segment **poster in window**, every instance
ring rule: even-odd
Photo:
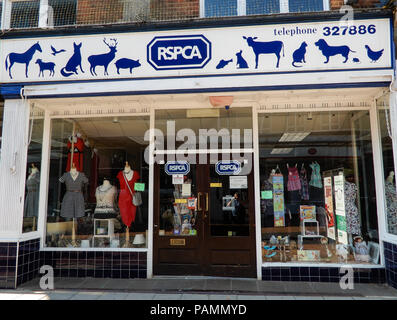
[[[273,194],[274,216],[274,226],[277,227],[283,227],[285,226],[284,201],[284,180],[282,175],[281,174],[277,174],[273,176]]]
[[[348,244],[348,241],[346,225],[345,199],[344,188],[344,177],[343,173],[338,175],[334,176],[334,184],[335,204],[335,208],[337,227],[338,242],[344,244]]]
[[[328,238],[335,240],[336,240],[335,228],[334,209],[333,201],[332,184],[332,177],[325,177],[324,180],[324,187],[325,205],[325,209],[327,216],[327,234]]]

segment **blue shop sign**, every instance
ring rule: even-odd
[[[184,161],[170,161],[165,164],[165,172],[169,175],[174,175],[178,174],[187,175],[190,171],[190,165],[188,162]]]
[[[170,36],[156,37],[147,45],[147,61],[154,69],[159,70],[186,69],[202,68],[211,60],[211,44],[209,40],[202,35],[189,35],[187,36]]]
[[[233,160],[228,160],[226,161],[218,161],[216,164],[215,168],[216,172],[220,175],[235,175],[241,172],[241,164],[239,161]]]

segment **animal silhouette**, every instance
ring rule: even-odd
[[[298,65],[295,65],[295,63],[306,63],[305,57],[307,44],[306,42],[302,42],[301,46],[296,50],[293,53],[293,60],[292,65],[295,67],[302,67]]]
[[[42,59],[37,59],[35,63],[39,65],[40,69],[39,74],[39,78],[41,74],[44,78],[44,72],[45,70],[49,70],[50,72],[50,76],[54,76],[55,70],[54,71],[55,65],[55,63],[51,62],[43,62]]]
[[[253,41],[257,39],[257,37],[247,37],[243,36],[243,37],[247,42],[248,46],[249,46],[253,49],[255,56],[255,66],[256,70],[258,67],[259,55],[262,54],[275,54],[277,58],[277,62],[276,66],[278,69],[279,65],[281,49],[283,50],[283,57],[284,55],[284,46],[282,41],[273,41],[267,42]]]
[[[81,65],[81,59],[82,61],[81,54],[81,49],[82,43],[78,44],[78,45],[74,42],[73,44],[74,48],[74,52],[72,56],[67,63],[65,67],[60,70],[61,74],[65,77],[68,77],[74,74],[78,75],[77,68],[78,67],[80,67],[81,72],[84,73],[84,72]]]
[[[365,45],[365,49],[366,47],[368,57],[371,59],[371,62],[375,62],[379,60],[382,55],[383,55],[384,49],[383,49],[379,51],[375,51],[371,50],[371,48],[367,45]]]
[[[225,67],[227,65],[233,61],[233,59],[227,60],[225,60],[221,59],[216,67],[216,69],[221,69]]]
[[[115,57],[117,44],[118,44],[116,39],[109,39],[114,41],[114,42],[113,46],[106,42],[106,38],[104,38],[103,42],[108,46],[109,50],[109,52],[104,54],[94,55],[88,56],[88,60],[90,64],[90,70],[91,74],[97,76],[95,69],[98,66],[104,66],[104,75],[108,75],[107,69],[109,64]]]
[[[240,50],[237,54],[236,52],[237,62],[237,68],[241,69],[244,68],[248,68],[248,65],[246,61],[242,56],[242,50]]]
[[[9,77],[12,79],[11,69],[14,64],[14,63],[18,63],[25,64],[25,75],[27,79],[28,77],[28,69],[31,59],[32,61],[33,56],[36,51],[42,52],[41,45],[40,47],[39,42],[37,42],[29,48],[26,52],[22,53],[12,53],[8,54],[5,61],[5,67],[7,72],[8,69]],[[9,65],[8,63],[9,60]]]
[[[128,69],[130,70],[130,74],[132,74],[132,69],[141,66],[139,60],[134,60],[126,58],[122,58],[118,60],[115,63],[117,69],[117,73],[120,74],[119,69]]]
[[[348,57],[350,52],[355,52],[345,45],[341,46],[332,46],[328,45],[326,41],[323,39],[319,39],[315,44],[326,58],[326,61],[323,63],[328,63],[331,56],[334,56],[340,54],[346,59],[342,62],[345,63],[348,61]]]
[[[52,55],[55,56],[60,53],[65,52],[67,51],[63,49],[59,50],[56,50],[51,44]]]

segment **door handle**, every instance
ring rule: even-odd
[[[208,212],[209,206],[208,204],[209,200],[209,196],[207,192],[206,194],[206,212]]]
[[[200,198],[202,194],[202,192],[198,192],[197,203],[197,211],[201,211],[202,210],[200,200]]]

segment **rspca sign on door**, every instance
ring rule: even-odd
[[[202,68],[211,60],[211,42],[202,35],[192,36],[155,37],[148,45],[147,52],[147,61],[154,69],[159,70],[186,69]]]

